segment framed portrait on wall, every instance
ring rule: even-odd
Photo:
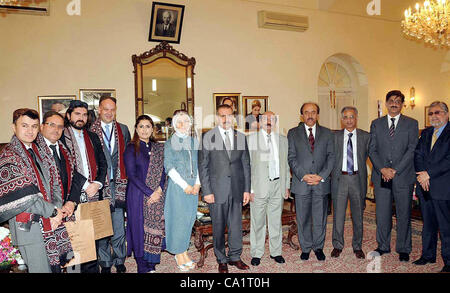
[[[38,110],[40,118],[40,122],[42,123],[42,119],[45,113],[51,110],[55,111],[61,114],[61,115],[65,116],[66,110],[68,109],[70,102],[71,101],[76,99],[76,95],[52,95],[50,96],[38,96]]]
[[[430,106],[425,106],[425,115],[424,124],[424,128],[430,127],[431,126],[430,119],[430,115],[429,117],[428,113],[430,109]]]
[[[225,104],[229,104],[233,109],[233,114],[235,117],[237,125],[234,125],[240,127],[242,123],[241,122],[242,119],[240,118],[241,114],[240,107],[240,93],[214,93],[213,96],[214,114],[215,114],[219,105]]]
[[[153,2],[152,7],[149,36],[148,41],[166,41],[169,43],[180,43],[182,25],[184,14],[185,5],[168,4],[170,3]]]
[[[259,130],[259,116],[268,110],[268,96],[242,96],[243,104],[243,115],[245,118],[245,130]]]
[[[98,117],[98,110],[99,102],[100,98],[104,96],[116,98],[116,93],[115,89],[80,89],[79,92],[79,96],[81,101],[86,102],[88,105],[88,110],[94,110],[95,116]]]

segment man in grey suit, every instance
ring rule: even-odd
[[[251,225],[250,226],[251,264],[255,266],[260,265],[260,260],[264,253],[264,249],[266,236],[266,217],[269,231],[269,241],[270,257],[278,263],[286,263],[282,255],[282,223],[281,218],[284,200],[288,198],[290,194],[290,169],[287,160],[288,146],[288,142],[286,137],[274,131],[277,124],[277,118],[273,112],[266,112],[261,117],[261,130],[248,136],[248,143],[251,165],[251,180],[252,186],[250,204]]]
[[[373,165],[372,180],[374,188],[376,203],[377,241],[378,247],[375,251],[382,255],[390,252],[390,246],[392,223],[392,203],[394,199],[397,222],[397,230],[396,251],[399,255],[400,261],[409,261],[409,255],[412,249],[411,228],[410,218],[411,214],[413,186],[415,182],[414,153],[418,140],[418,121],[401,114],[405,98],[401,91],[396,90],[386,93],[386,104],[389,114],[373,121],[370,128],[371,140],[369,150],[369,155]]]
[[[217,117],[218,126],[204,134],[202,141],[202,148],[199,152],[198,164],[203,200],[208,203],[213,227],[213,242],[215,255],[219,264],[218,271],[222,273],[229,273],[227,264],[235,266],[239,269],[246,271],[249,267],[241,260],[242,246],[242,205],[249,203],[251,183],[250,160],[245,134],[233,130],[233,112],[231,107],[227,105],[219,105],[217,112]],[[228,244],[229,250],[227,255],[225,249],[225,231],[228,227]]]
[[[303,122],[296,127],[289,130],[288,135],[288,161],[293,173],[291,192],[295,194],[299,242],[302,250],[301,259],[308,260],[311,249],[315,252],[316,256],[319,261],[325,261],[325,256],[323,250],[325,240],[328,200],[327,196],[330,192],[330,177],[334,164],[335,159],[334,150],[334,138],[332,132],[327,128],[317,125],[320,109],[316,103],[306,103],[302,105],[300,112]]]
[[[114,264],[118,273],[126,273],[126,268],[124,264],[126,256],[126,245],[124,215],[126,186],[127,182],[123,160],[123,154],[126,146],[130,140],[130,134],[127,126],[116,121],[116,113],[117,107],[115,98],[105,96],[100,99],[99,104],[99,118],[95,121],[91,127],[91,131],[95,132],[99,137],[106,158],[108,170],[102,194],[111,199],[111,215],[114,234],[110,237],[100,239],[98,243],[98,255],[102,273],[110,273],[112,265]]]
[[[367,192],[367,169],[366,162],[368,158],[368,153],[370,138],[370,134],[363,130],[357,128],[358,110],[354,107],[348,106],[343,108],[341,112],[342,118],[342,123],[346,129],[335,132],[335,143],[336,159],[332,175],[332,180],[333,220],[333,250],[330,257],[339,257],[344,246],[344,228],[346,212],[348,200],[350,200],[351,213],[353,225],[353,240],[352,242],[353,250],[357,258],[364,259],[365,257],[362,247],[363,231],[363,213],[365,206],[365,200]]]

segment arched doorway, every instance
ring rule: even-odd
[[[351,56],[346,54],[337,54],[328,58],[323,64],[320,71],[318,81],[318,99],[321,110],[320,115],[320,124],[331,129],[341,129],[340,114],[342,108],[346,106],[354,106],[358,108],[359,114],[359,123],[361,128],[366,128],[367,123],[368,87],[368,83],[366,75],[362,67],[358,61]]]

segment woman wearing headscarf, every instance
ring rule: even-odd
[[[198,146],[198,140],[190,136],[192,124],[192,119],[187,112],[181,110],[176,112],[172,120],[172,125],[175,132],[165,144],[164,153],[164,164],[165,170],[169,177],[164,211],[167,246],[166,250],[175,255],[177,266],[180,271],[185,271],[195,268],[195,263],[189,257],[187,253],[189,246],[193,224],[195,222],[198,203],[198,195],[200,187],[200,182],[198,174],[198,158],[197,154]]]
[[[136,261],[139,273],[155,272],[156,264],[160,263],[160,259],[161,253],[165,248],[164,213],[164,207],[166,184],[163,160],[164,162],[164,145],[155,141],[152,135],[154,126],[152,119],[146,115],[142,115],[137,118],[135,126],[135,132],[132,140],[125,149],[124,156],[124,160],[128,181],[126,199],[127,197],[127,255],[130,256],[133,252]]]

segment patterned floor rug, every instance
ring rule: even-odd
[[[239,273],[243,272],[256,273],[434,273],[442,270],[443,264],[439,248],[437,263],[423,266],[417,266],[411,263],[420,257],[421,251],[421,238],[422,222],[412,220],[412,251],[410,255],[410,262],[405,263],[398,260],[398,255],[395,251],[396,234],[395,229],[395,218],[393,218],[393,227],[391,243],[391,253],[380,257],[371,257],[370,252],[377,247],[376,234],[375,213],[367,210],[364,215],[364,226],[363,249],[366,255],[366,259],[356,259],[351,246],[352,232],[352,226],[350,217],[346,218],[345,229],[345,248],[339,258],[331,258],[330,254],[333,248],[331,243],[332,223],[332,215],[328,217],[326,240],[324,250],[326,261],[318,261],[312,251],[308,261],[299,260],[301,251],[292,249],[289,245],[283,243],[283,253],[286,263],[281,265],[274,262],[269,256],[268,244],[266,240],[266,250],[259,266],[255,267],[250,265],[250,245],[243,246],[242,260],[251,266],[248,271],[241,271],[234,267],[229,266],[230,273]],[[182,273],[177,269],[174,256],[166,252],[162,252],[161,262],[156,269],[156,273]],[[217,264],[213,250],[210,249],[203,267],[189,271],[189,273],[217,273]],[[126,258],[127,273],[137,273],[136,263],[133,258]],[[198,260],[200,255],[192,244],[189,250],[189,254],[193,260]],[[298,245],[298,239],[294,236],[294,242]],[[287,235],[287,226],[282,229]],[[248,235],[243,239],[248,242]],[[438,248],[442,245],[438,242]]]

